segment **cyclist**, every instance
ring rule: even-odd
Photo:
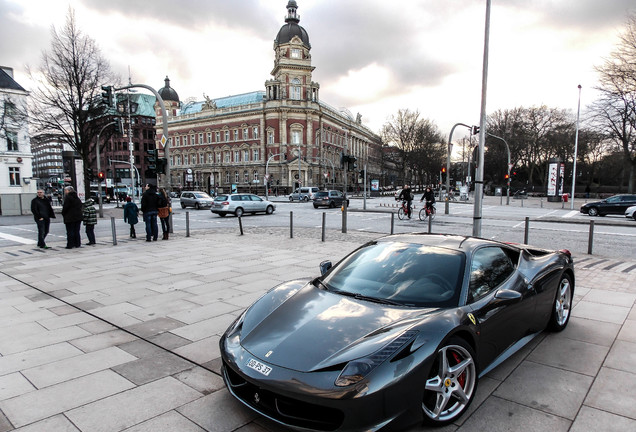
[[[420,201],[421,202],[425,200],[426,202],[425,206],[426,204],[427,213],[429,213],[433,211],[433,205],[435,202],[435,195],[430,186],[426,188],[424,193]]]
[[[402,200],[407,202],[407,215],[409,219],[411,218],[412,210],[411,211],[412,203],[412,199],[413,197],[411,192],[410,187],[407,183],[403,189],[400,193],[398,197],[398,200]]]

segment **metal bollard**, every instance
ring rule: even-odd
[[[529,217],[526,217],[525,220],[525,225],[524,240],[524,244],[528,245],[529,235],[529,221],[530,221]]]
[[[426,219],[428,219],[428,233],[430,234],[432,231],[432,217],[430,216]]]
[[[290,211],[290,238],[293,238],[293,211]]]
[[[594,226],[594,220],[590,221],[589,235],[588,242],[588,254],[592,255],[593,246]]]
[[[169,215],[169,223],[170,229],[169,227],[169,232],[171,235],[174,231],[173,230],[173,215],[172,210]]]
[[[111,216],[111,225],[112,233],[113,245],[117,245],[116,232],[115,219],[116,218]]]
[[[325,242],[325,238],[326,220],[326,212],[323,212],[322,215],[322,242]]]
[[[540,207],[543,208],[543,200],[544,199],[540,198]]]
[[[186,237],[190,237],[189,217],[189,213],[190,212],[186,211]]]
[[[524,201],[523,197],[520,197],[521,205],[521,207],[524,207]]]
[[[342,233],[347,233],[347,202],[346,200],[347,199],[343,200],[342,209]]]
[[[241,235],[245,234],[243,232],[242,220],[242,217],[238,217],[239,226],[240,230],[240,235]]]
[[[394,233],[394,225],[395,213],[392,212],[391,214],[390,233],[392,236]]]

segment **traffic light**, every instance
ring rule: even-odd
[[[505,178],[506,180],[509,179],[509,175],[507,174],[505,174]]]
[[[479,133],[480,129],[480,127],[478,126],[472,126],[471,129],[471,135],[475,135]]]
[[[441,169],[442,174],[443,173],[446,173],[446,168],[444,165]]]
[[[347,167],[349,171],[353,171],[356,170],[357,166],[357,159],[355,156],[349,155],[345,155],[346,161],[348,165]]]
[[[166,174],[167,160],[166,158],[157,158],[156,163],[156,171],[155,169],[156,174]]]
[[[99,171],[101,172],[98,172],[98,178],[101,182],[102,181],[105,179],[105,173],[103,171]]]
[[[124,126],[123,122],[124,122],[123,118],[117,118],[115,121],[115,127],[118,134],[123,136],[124,134]]]
[[[101,96],[101,100],[102,104],[107,106],[110,107],[114,107],[113,88],[112,86],[101,86],[102,91]]]
[[[93,168],[88,168],[87,171],[88,176],[89,180],[93,180],[95,178],[94,173],[94,172]]]
[[[365,170],[363,169],[361,169],[359,173],[359,177],[362,178],[366,177],[365,176]]]
[[[146,168],[153,173],[157,173],[158,150],[156,149],[152,149],[154,150],[147,150],[146,153],[147,154],[144,158],[145,161],[147,165]]]

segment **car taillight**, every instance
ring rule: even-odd
[[[569,257],[571,257],[571,252],[567,249],[562,249],[558,251],[568,256]]]
[[[225,202],[221,202],[221,205],[229,205],[229,201],[223,201]]]

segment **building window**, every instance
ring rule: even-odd
[[[258,139],[259,137],[259,128],[258,126],[254,126],[252,131],[253,135],[253,139]]]
[[[7,131],[6,135],[7,139],[7,150],[10,151],[18,151],[18,142],[17,133],[12,131]]]
[[[203,153],[199,153],[199,163],[201,164],[205,163],[204,155]]]
[[[244,140],[248,140],[249,138],[248,128],[243,128],[243,138]]]
[[[196,135],[192,134],[190,136],[190,145],[195,145],[195,136]]]
[[[17,113],[16,105],[12,102],[8,100],[5,100],[4,105],[4,107],[5,115],[10,117],[11,116],[15,116]]]
[[[300,100],[301,98],[301,89],[300,85],[301,83],[299,79],[296,78],[292,80],[290,89],[291,99],[296,100]]]
[[[234,174],[235,179],[235,183],[239,183],[240,179],[239,178],[239,172],[237,171],[235,171]]]
[[[211,132],[208,132],[207,135],[207,142],[208,144],[212,142],[212,136]]]
[[[229,131],[225,131],[225,141],[228,142],[229,142],[230,138],[230,134]]]
[[[249,150],[244,150],[243,153],[243,161],[248,162],[249,160]]]
[[[247,170],[245,171],[244,172],[244,181],[245,183],[249,183],[249,174]]]
[[[199,138],[198,144],[203,144],[203,133],[199,133],[198,140]]]
[[[258,161],[260,160],[259,149],[254,149],[253,152],[253,161]]]
[[[220,142],[220,132],[215,132],[215,142]]]
[[[207,163],[212,164],[213,162],[213,155],[212,153],[208,153]]]
[[[291,51],[291,58],[298,59],[302,58],[301,57],[301,50],[297,48],[292,48]]]
[[[224,152],[224,158],[226,163],[229,163],[230,161],[230,153],[231,152],[228,151]]]
[[[293,130],[291,133],[292,137],[292,144],[293,144],[297,145],[301,143],[301,132],[297,130]]]
[[[20,186],[20,171],[19,167],[9,167],[9,185],[12,186]]]
[[[184,155],[184,165],[188,165],[189,163],[189,157],[188,155]]]
[[[274,144],[274,132],[272,131],[268,131],[268,144]]]
[[[253,171],[253,180],[256,184],[259,180],[259,178],[258,171],[254,170],[256,171]]]
[[[220,152],[218,153],[216,153],[216,163],[220,164],[221,162],[221,158],[222,156]]]
[[[225,183],[228,184],[230,183],[230,172],[228,171],[227,170],[226,175]]]

